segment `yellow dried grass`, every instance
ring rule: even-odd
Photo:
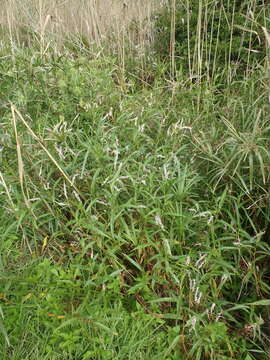
[[[136,20],[140,31],[145,32],[146,29],[145,22],[149,21],[154,9],[160,6],[160,0],[94,0],[58,0],[54,1],[50,0],[3,0],[0,12],[0,23],[9,29],[9,34],[15,36],[21,28],[26,29],[33,30],[44,39],[45,34],[52,34],[57,38],[61,39],[63,36],[80,34],[85,36],[91,42],[99,43],[109,34],[113,33],[117,34],[128,26],[132,20]]]

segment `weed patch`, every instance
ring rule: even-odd
[[[170,72],[170,67],[149,51],[142,60],[122,53],[98,50],[74,43],[72,48],[63,45],[62,53],[50,46],[44,51],[38,47],[23,48],[18,45],[5,43],[1,48],[0,135],[0,239],[0,354],[3,359],[109,359],[174,359],[219,360],[223,359],[264,360],[269,358],[269,219],[269,86],[264,64],[250,68],[246,57],[239,77],[230,77],[228,67],[224,73],[219,66],[207,77],[195,81],[186,70]],[[244,2],[240,7],[242,12],[246,10]],[[222,10],[230,11],[225,3]],[[224,74],[230,79],[223,83]],[[235,17],[238,10],[235,3]]]

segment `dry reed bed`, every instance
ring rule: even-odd
[[[146,1],[142,0],[105,0],[58,0],[54,1],[48,0],[4,0],[0,12],[0,24],[7,29],[11,38],[20,40],[22,29],[26,32],[35,32],[42,40],[50,34],[55,40],[59,40],[68,35],[83,35],[89,42],[93,41],[98,44],[109,34],[113,33],[120,37],[126,32],[127,28],[134,19],[136,22],[136,35],[140,40],[145,38],[147,30],[149,38],[151,16],[153,12],[163,2],[156,0],[150,0]]]

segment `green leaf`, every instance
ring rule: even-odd
[[[167,357],[176,346],[179,342],[181,338],[181,335],[177,335],[172,342],[169,347],[165,354],[165,357]]]
[[[4,317],[3,312],[1,306],[0,307],[0,331],[3,335],[6,342],[8,346],[10,346],[10,342],[5,328],[2,320]]]
[[[143,272],[143,270],[141,266],[135,261],[130,257],[128,255],[124,254],[122,255],[132,264],[140,271]]]
[[[248,303],[248,305],[259,306],[270,306],[270,299],[264,299],[266,300],[261,300],[250,303]]]

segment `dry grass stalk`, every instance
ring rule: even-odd
[[[18,137],[16,125],[16,115],[17,115],[28,131],[34,140],[36,140],[40,146],[58,169],[61,174],[64,178],[70,185],[79,197],[80,192],[74,183],[51,154],[39,138],[33,131],[29,126],[21,114],[14,105],[11,105],[11,108],[15,133],[17,145],[17,149],[19,168],[20,182],[22,189],[24,195],[23,178],[23,164],[22,160],[20,147]]]
[[[22,158],[21,147],[20,141],[17,130],[17,125],[15,113],[15,107],[12,106],[11,108],[12,114],[12,118],[14,131],[15,135],[17,151],[18,167],[19,176],[19,180],[25,204],[26,204],[27,208],[29,208],[29,201],[27,197],[24,185],[24,166]]]

